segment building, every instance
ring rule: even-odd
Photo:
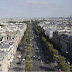
[[[0,53],[1,51],[0,56],[0,67],[1,65],[0,71],[3,72],[8,72],[8,68],[11,64],[16,53],[17,48],[19,43],[22,39],[22,37],[23,37],[27,27],[27,24],[23,23],[19,23],[15,22],[17,23],[4,23],[6,24],[2,23],[1,24],[5,25],[1,27],[0,25]]]
[[[8,72],[8,63],[7,54],[4,52],[0,52],[0,72]]]
[[[72,33],[68,32],[61,32],[55,31],[57,32],[53,32],[53,36],[52,40],[55,45],[57,49],[61,50],[65,55],[68,55],[71,59],[72,57],[71,58],[72,52]]]

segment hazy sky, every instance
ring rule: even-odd
[[[72,17],[72,0],[0,0],[0,17],[53,17],[66,16],[70,16],[71,15]]]

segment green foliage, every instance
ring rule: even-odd
[[[26,35],[28,34],[25,34],[22,42],[21,45],[22,49],[25,45],[26,39]]]
[[[52,49],[52,55],[55,56],[53,55],[58,56],[58,50],[54,49]]]
[[[68,64],[66,63],[61,63],[63,62],[59,63],[59,67],[60,67],[62,71],[69,72],[70,72],[70,68]]]
[[[64,62],[66,61],[64,56],[60,56],[59,55],[58,60],[59,63]]]
[[[31,47],[30,43],[29,45],[28,43],[27,47]]]
[[[31,59],[29,55],[26,55],[26,61],[30,61]]]
[[[38,29],[35,25],[34,28],[37,33],[37,34],[41,36],[41,32],[40,29]]]
[[[31,71],[31,62],[25,62],[25,71]]]
[[[28,27],[27,28],[24,34],[23,40],[21,44],[22,49],[25,45],[26,39],[27,39]]]
[[[16,21],[10,21],[7,23],[16,23]]]
[[[30,46],[29,48],[28,46],[27,50],[31,50]]]
[[[55,62],[57,59],[58,54],[58,50],[54,49],[52,49],[52,57]]]
[[[31,55],[31,51],[29,50],[27,50],[26,55]]]
[[[30,26],[28,24],[28,36],[27,43],[30,44]]]
[[[36,25],[37,24],[41,22],[37,20],[34,20],[36,21],[31,20],[32,24]]]
[[[42,39],[44,43],[46,43],[46,39],[42,36]]]

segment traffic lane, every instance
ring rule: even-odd
[[[38,44],[37,45],[39,49],[38,49],[36,53],[35,51],[36,55],[38,55],[42,58],[40,58],[46,65],[48,61],[49,60],[45,57],[47,57],[47,54],[44,54],[45,52],[41,46],[43,45]],[[39,41],[39,43],[40,43],[40,42]],[[41,42],[41,44],[42,44],[42,43]],[[38,52],[38,50],[39,50],[39,51]]]
[[[38,61],[37,59],[32,59],[32,71],[42,71],[42,69],[40,68],[40,66],[43,66],[41,65],[41,62]],[[32,50],[32,58],[34,56],[38,57],[38,55],[37,56],[35,52],[39,52],[39,51],[37,51],[38,50],[38,47],[36,46],[36,42],[32,39],[31,44],[32,44],[31,50]],[[35,36],[34,37],[37,36],[34,34]],[[31,35],[32,36],[32,34]],[[37,50],[36,49],[37,49]],[[43,71],[44,71],[44,70]]]
[[[33,39],[35,42],[36,44],[36,40],[38,43],[39,39],[39,37],[37,40],[37,37]],[[33,46],[34,46],[34,42],[32,41]],[[40,45],[39,47],[41,47],[41,46],[40,43],[37,44]]]
[[[46,57],[42,55],[42,57],[40,59],[43,59],[44,60],[44,62],[42,60],[40,61],[41,64],[40,64],[40,69],[42,69],[43,70],[44,69],[45,71],[55,71],[53,63],[48,64],[44,63],[45,62],[45,58],[43,58],[43,57]],[[39,38],[38,41],[36,43],[39,43]],[[38,46],[39,50],[41,49]],[[37,36],[36,34],[33,34]],[[36,33],[36,32],[33,32]],[[35,48],[32,48],[35,49]],[[33,39],[32,40],[33,40]],[[35,40],[36,41],[36,40]],[[42,44],[41,45],[42,45]],[[40,46],[41,47],[41,46]],[[35,50],[34,50],[35,51]],[[44,51],[43,51],[44,52]],[[41,53],[40,53],[41,54]],[[47,55],[47,54],[46,54]],[[47,58],[46,58],[47,59]]]
[[[39,45],[39,49],[43,49],[41,50],[45,51],[45,53],[48,54],[48,52],[46,52],[47,51],[46,47],[42,41],[40,37],[36,37],[32,40],[36,41],[33,43],[36,43],[37,48]]]
[[[32,43],[34,46],[32,51],[33,55],[35,55],[37,57],[37,59],[35,59],[35,61],[33,60],[33,65],[35,66],[35,68],[33,68],[33,71],[36,70],[36,71],[42,71],[42,70],[44,71],[43,69],[40,68],[41,66],[43,66],[43,60],[41,56],[41,52],[40,52],[41,50],[39,50],[39,48],[36,45],[34,45],[34,42],[32,41],[33,43]],[[37,69],[35,69],[36,68],[36,65],[37,65],[38,68]],[[40,57],[40,60],[38,61],[38,59]],[[35,62],[37,60],[36,64],[35,64]],[[37,64],[37,63],[39,63]],[[38,64],[40,64],[38,65]],[[34,50],[34,51],[33,51]],[[43,56],[43,55],[42,55]]]
[[[33,39],[32,41],[33,43],[32,42],[33,46],[37,46],[37,49],[39,45],[39,49],[42,45],[39,44],[41,43],[39,43],[35,45],[34,44],[33,40],[36,42],[39,42],[39,39],[41,38],[37,37]],[[40,54],[43,52],[42,49],[43,48],[40,49],[41,53]]]
[[[42,56],[44,56],[42,55],[42,56],[40,55],[41,54],[40,51],[35,51],[35,53],[33,55],[35,55],[37,57],[37,59],[33,60],[33,66],[35,66],[35,67],[33,67],[33,71],[36,70],[36,71],[42,71],[43,70],[44,71],[44,68],[41,67],[45,67],[45,70],[48,71],[46,64],[45,66],[43,61]],[[40,60],[38,60],[38,57],[40,56]],[[37,60],[37,62],[35,63],[35,60]],[[36,48],[34,48],[35,50]],[[37,67],[37,69],[35,69]],[[37,63],[39,63],[37,64]],[[38,65],[39,64],[39,65]]]
[[[43,53],[40,52],[42,51],[38,52],[39,54],[40,57],[41,55],[39,62],[40,60],[41,65],[40,63],[40,67],[41,69],[45,69],[45,71],[51,70],[49,71],[55,71],[53,63],[50,63],[49,59],[48,61],[46,57],[45,59],[45,54],[43,57]],[[48,62],[48,66],[47,64]],[[35,49],[35,48],[34,47],[34,49]],[[36,53],[36,55],[37,55],[37,54]]]
[[[32,58],[32,71],[42,71],[40,67],[41,65],[41,64],[35,57],[34,59]],[[38,57],[39,56],[34,53],[38,51],[34,50],[37,48],[33,47],[32,50],[32,57],[34,56]]]
[[[32,71],[42,71],[40,67],[41,65],[41,63],[35,58],[33,59],[32,57]],[[37,55],[32,51],[33,56],[31,57],[36,56],[37,58]]]

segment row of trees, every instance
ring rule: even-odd
[[[65,57],[61,56],[58,55],[58,50],[56,50],[53,46],[48,40],[48,39],[45,38],[44,35],[42,35],[41,31],[35,26],[34,25],[35,31],[36,29],[37,34],[41,36],[42,40],[46,46],[47,47],[47,51],[48,51],[53,60],[58,62],[58,66],[62,69],[61,70],[66,72],[70,72],[70,69],[68,64],[66,63],[64,62],[66,62]]]
[[[58,54],[58,50],[55,49],[51,43],[50,45],[50,41],[49,43],[42,35],[42,39],[47,48],[48,51],[53,60],[58,62],[58,64],[62,71],[65,71],[70,72],[70,69],[68,64],[66,62],[65,64],[66,60],[64,56],[59,56]]]
[[[28,25],[28,40],[27,41],[29,45],[30,43],[30,27]]]
[[[26,31],[25,31],[23,39],[21,45],[22,48],[24,48],[27,37],[28,27],[27,27]]]
[[[7,23],[24,23],[28,24],[30,21],[10,21]]]
[[[26,56],[25,67],[25,71],[31,71],[31,51],[30,38],[30,28],[28,24],[27,38],[27,45]]]

